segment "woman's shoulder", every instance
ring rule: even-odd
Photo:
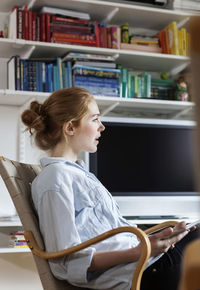
[[[79,165],[75,163],[71,162],[65,158],[50,157],[46,157],[41,159],[41,162],[42,170],[38,177],[38,180],[48,180],[48,183],[53,184],[59,184],[64,181],[65,183],[68,182],[68,183],[73,181],[74,179],[78,180],[79,178],[83,178],[85,174],[80,165]]]

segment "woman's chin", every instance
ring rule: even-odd
[[[94,147],[87,151],[90,153],[95,153],[97,150],[97,146]]]

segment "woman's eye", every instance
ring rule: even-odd
[[[96,118],[94,119],[92,120],[94,121],[98,121],[100,119]]]

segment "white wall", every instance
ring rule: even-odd
[[[18,113],[19,109],[17,107],[11,106],[0,106],[0,155],[3,156],[7,157],[11,159],[16,160],[18,156],[18,148],[17,144],[18,136]],[[9,195],[1,178],[0,176],[0,178],[0,217],[2,216],[6,216],[13,215],[16,213],[14,206]]]
[[[4,254],[0,254],[0,277],[1,289],[4,290],[42,290],[43,288],[38,274],[37,273],[36,267],[31,253],[14,253],[10,254],[2,253]]]

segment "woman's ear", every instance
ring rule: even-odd
[[[63,125],[63,133],[69,135],[69,136],[73,136],[74,134],[74,127],[71,121],[67,122]]]

